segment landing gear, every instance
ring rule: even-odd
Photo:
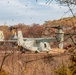
[[[36,49],[35,53],[39,53],[41,51],[37,50]]]
[[[21,46],[20,45],[19,49],[21,53],[25,53],[25,49]]]
[[[27,53],[27,54],[31,53],[31,51],[26,49],[21,46],[19,46],[19,49],[21,53]]]
[[[4,42],[0,42],[0,46],[3,46],[5,43]]]

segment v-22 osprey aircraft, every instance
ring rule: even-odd
[[[33,51],[37,53],[42,52],[42,51],[49,52],[50,50],[52,50],[50,44],[49,44],[49,41],[55,41],[57,39],[53,37],[50,38],[25,38],[23,37],[22,32],[21,30],[18,30],[17,33],[15,32],[14,37],[12,37],[12,39],[9,40],[4,40],[4,34],[3,34],[3,31],[0,31],[0,42],[11,42],[12,43],[12,42],[17,42],[17,44],[20,49],[20,51],[25,52],[27,49],[28,51]],[[17,35],[16,35],[17,34]]]
[[[56,37],[44,38],[24,38],[22,34],[22,31],[21,30],[17,30],[14,34],[13,37],[11,34],[12,38],[11,36],[9,40],[4,40],[4,36],[3,31],[0,31],[0,42],[11,42],[12,44],[15,43],[17,43],[15,44],[19,47],[20,51],[24,52],[27,51],[32,51],[37,53],[45,51],[46,52],[48,52],[52,50],[50,44],[49,43],[50,41],[53,42],[58,40],[58,48],[63,49],[63,45],[64,37],[63,39],[64,35],[64,32],[62,31],[62,27],[60,26],[56,27],[51,27],[54,28],[58,29],[57,34],[56,32],[57,36]],[[12,30],[16,29],[18,28],[10,27],[10,31],[14,31]]]

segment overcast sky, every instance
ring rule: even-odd
[[[12,25],[20,23],[30,24],[30,25],[34,23],[37,23],[42,24],[46,21],[51,20],[56,20],[61,18],[62,16],[64,17],[68,17],[68,16],[72,14],[69,12],[65,15],[63,16],[64,15],[63,14],[68,11],[68,7],[62,6],[61,6],[57,3],[54,1],[49,5],[45,3],[47,2],[44,2],[48,0],[38,0],[38,2],[35,1],[37,0],[0,0],[0,24],[2,24],[6,23],[8,25]],[[74,9],[75,11],[75,8]]]

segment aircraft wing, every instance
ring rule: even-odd
[[[56,38],[54,37],[50,37],[52,38],[22,38],[26,41],[27,40],[28,41],[35,40],[37,42],[47,42],[52,41],[56,41]]]
[[[0,42],[17,42],[17,40],[0,40]]]
[[[36,42],[48,42],[53,41],[51,42],[56,41],[56,38],[54,37],[50,37],[52,38],[36,38]]]
[[[55,37],[51,37],[49,38],[23,38],[24,41],[30,41],[35,40],[37,42],[48,42],[53,41],[51,42],[56,41],[56,38]],[[15,39],[11,40],[0,40],[0,42],[17,42],[18,40],[19,39]]]

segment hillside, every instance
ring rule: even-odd
[[[64,48],[65,49],[61,50],[57,48],[58,42],[59,41],[54,42],[50,42],[51,47],[52,49],[53,50],[48,53],[44,53],[46,52],[36,54],[34,53],[25,53],[25,54],[20,52],[18,48],[19,47],[13,47],[12,44],[8,43],[4,43],[4,45],[1,45],[0,43],[0,75],[75,75],[76,73],[76,53],[75,46],[76,46],[73,41],[69,35],[66,36],[64,36]],[[50,21],[46,21],[43,25],[35,24],[34,24],[30,26],[25,24],[21,24],[21,23],[16,25],[12,25],[16,28],[18,28],[22,31],[24,37],[32,38],[35,37],[33,38],[49,37],[58,35],[54,33],[58,32],[57,31],[57,29],[52,28],[52,26],[56,26],[60,25],[63,26],[63,30],[66,34],[69,33],[75,33],[76,31],[76,21],[73,17],[69,17],[67,18],[63,18],[59,20]],[[0,28],[0,30],[2,30],[4,34],[5,38],[5,39],[9,39],[9,38],[11,34],[9,29],[10,27],[5,25],[1,25]],[[17,33],[17,29],[15,30]],[[75,37],[74,39],[76,39]]]
[[[44,21],[46,22],[42,25],[37,24],[33,24],[30,26],[23,23],[22,24],[20,23],[16,25],[12,25],[16,28],[19,28],[22,32],[23,33],[23,37],[31,38],[35,38],[48,37],[54,36],[54,38],[57,34],[56,35],[57,29],[51,27],[54,26],[54,27],[57,26],[61,25],[63,28],[63,30],[65,34],[70,33],[72,34],[76,32],[76,19],[72,17],[66,17],[68,18],[63,18],[58,20],[48,21]],[[5,25],[1,25],[0,28],[0,30],[2,30],[4,34],[5,38],[5,39],[9,39],[10,35],[11,35],[10,28],[10,27]],[[64,38],[65,42],[64,40],[64,48],[67,48],[68,45],[74,45],[75,39],[74,42],[72,41],[74,40],[70,39],[73,38],[74,39],[75,36],[73,36],[70,38],[70,36],[69,35],[65,35]],[[54,43],[50,43],[52,47],[57,47],[57,44],[59,43],[55,42]],[[16,32],[18,31],[16,30],[15,30]],[[67,45],[66,43],[67,41]]]

